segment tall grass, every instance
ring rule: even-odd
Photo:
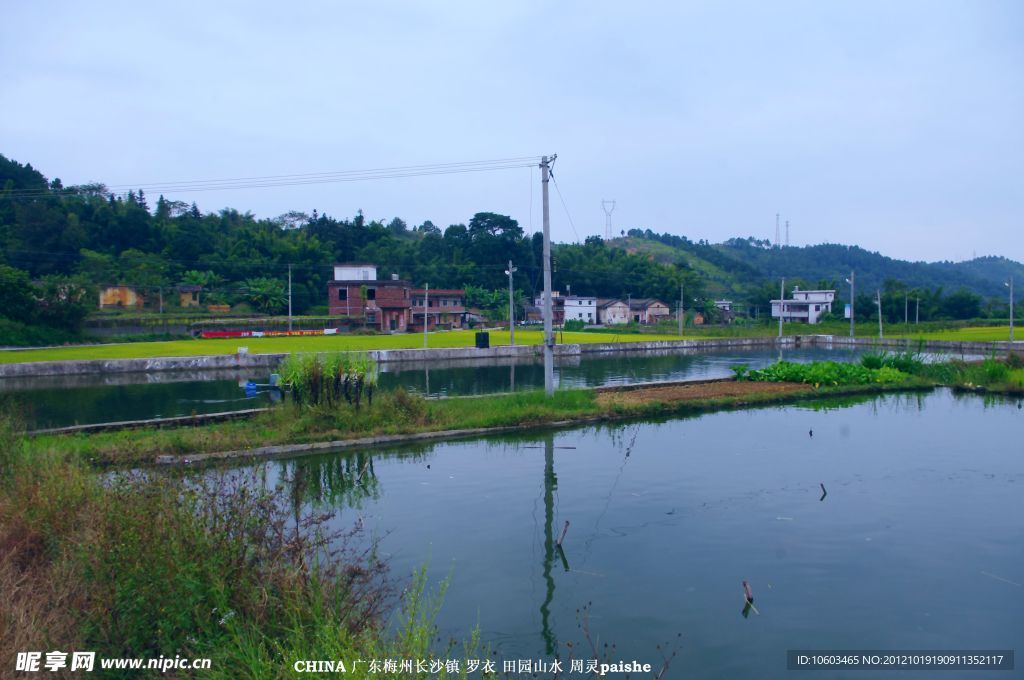
[[[404,599],[402,635],[384,632],[396,599],[373,543],[353,531],[339,532],[328,529],[330,515],[309,509],[292,483],[268,488],[258,470],[247,473],[212,472],[198,479],[157,473],[98,476],[67,455],[28,456],[9,419],[0,418],[0,587],[0,659],[12,663],[17,651],[88,649],[105,656],[154,658],[160,656],[211,657],[214,668],[209,677],[254,678],[285,677],[296,659],[369,658],[374,649],[396,657],[399,649],[430,659],[435,632],[432,615],[424,615],[425,592],[421,584]]]
[[[378,370],[376,362],[364,353],[324,353],[294,354],[288,356],[279,369],[283,382],[288,387],[296,405],[317,407],[323,405],[333,407],[344,401],[359,408],[363,394],[372,405],[373,391],[377,383]]]

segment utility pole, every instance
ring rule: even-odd
[[[1010,342],[1014,342],[1014,299],[1013,276],[1011,275],[1007,284],[1009,288],[1010,317],[1009,336]]]
[[[514,335],[515,321],[513,297],[513,275],[517,270],[517,268],[513,266],[512,260],[509,260],[508,265],[508,269],[504,272],[508,275],[509,285],[509,312],[510,334],[510,345],[515,345]]]
[[[627,325],[631,324],[632,322],[631,293],[627,293]]]
[[[160,314],[163,314],[164,308],[163,300],[163,296],[162,285],[159,289],[159,310]]]
[[[288,269],[288,330],[292,331],[292,266],[289,262]]]
[[[920,300],[918,296],[917,298],[915,298],[916,302],[915,315],[915,325],[919,325],[919,304]]]
[[[850,285],[851,296],[850,301],[850,339],[854,338],[854,327],[855,317],[854,310],[855,288],[855,273],[852,269],[850,277],[847,281]]]
[[[879,339],[883,338],[882,311],[881,299],[880,294],[880,289],[876,289],[876,303],[878,307]]]
[[[543,262],[544,306],[543,310],[544,334],[544,351],[545,392],[548,396],[552,396],[554,392],[553,369],[552,297],[551,270],[550,222],[549,209],[549,178],[550,168],[548,156],[542,156],[541,163],[543,237]],[[552,164],[558,155],[552,155]]]
[[[428,317],[429,295],[429,282],[425,286],[424,311],[424,325],[423,346],[425,350],[428,345],[428,337],[427,333],[428,327]]]
[[[683,336],[684,314],[683,306],[684,304],[684,283],[681,279],[680,286],[680,290],[679,305],[677,311],[679,319],[679,335]]]
[[[780,341],[783,336],[783,326],[784,304],[784,284],[785,280],[783,276],[782,280],[781,278],[780,291],[779,322],[778,337]]]
[[[909,299],[908,297],[908,293],[905,292],[905,329],[909,330],[908,309],[908,303]]]

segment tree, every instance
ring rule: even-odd
[[[33,295],[33,289],[27,272],[4,265],[0,265],[0,315],[9,319],[25,323],[30,323],[35,313],[36,301]]]
[[[73,332],[79,332],[86,317],[93,307],[96,296],[96,289],[83,279],[61,276],[48,276],[43,279],[41,286],[34,288],[37,305],[37,319],[43,324]]]
[[[279,280],[267,277],[256,277],[245,281],[246,298],[260,311],[270,314],[281,311],[287,300],[284,284]]]

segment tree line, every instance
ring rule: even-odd
[[[398,217],[389,220],[369,219],[360,212],[346,219],[317,212],[290,212],[269,220],[230,208],[204,214],[195,204],[147,196],[140,190],[117,195],[102,184],[64,186],[60,179],[49,180],[34,167],[0,156],[0,261],[10,285],[26,291],[27,299],[0,299],[0,317],[75,330],[95,304],[96,285],[128,284],[152,292],[183,284],[200,285],[203,303],[247,304],[259,312],[279,313],[285,309],[288,271],[292,277],[292,309],[295,314],[326,314],[326,288],[336,262],[357,261],[377,263],[379,278],[399,277],[419,287],[467,289],[468,303],[499,311],[507,302],[507,264],[513,262],[518,305],[530,304],[542,289],[542,235],[526,233],[513,217],[480,211],[467,221],[442,228],[428,220],[413,226]],[[619,298],[657,298],[675,308],[682,289],[688,310],[713,310],[711,271],[727,278],[739,308],[761,306],[764,315],[779,271],[794,271],[843,293],[835,278],[853,264],[867,284],[887,269],[860,249],[837,246],[775,249],[753,239],[734,239],[721,245],[638,229],[628,232],[633,237],[670,246],[672,255],[654,257],[593,236],[578,244],[553,244],[552,283],[559,292]],[[914,285],[914,298],[921,298],[921,319],[1006,315],[976,290]],[[903,278],[893,277],[885,282],[884,311],[902,316]],[[966,272],[942,266],[942,282],[980,278],[977,267]],[[857,316],[874,308],[856,301]],[[59,302],[72,306],[77,299],[82,310],[62,309]],[[28,298],[37,312],[21,313]]]

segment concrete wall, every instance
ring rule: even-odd
[[[579,357],[584,355],[608,353],[629,354],[633,353],[766,347],[847,346],[900,350],[904,349],[974,355],[1003,354],[1012,349],[1024,351],[1024,342],[967,342],[933,341],[922,344],[915,340],[852,338],[844,336],[809,335],[802,336],[701,339],[623,343],[566,344],[554,346],[554,357]],[[140,359],[38,362],[0,364],[0,378],[60,375],[237,369],[274,369],[287,354],[234,354],[230,355],[183,357],[163,357]],[[542,347],[538,345],[500,345],[481,350],[471,347],[424,349],[373,350],[367,353],[381,363],[438,361],[443,362],[476,361],[488,359],[527,359],[542,356]]]

